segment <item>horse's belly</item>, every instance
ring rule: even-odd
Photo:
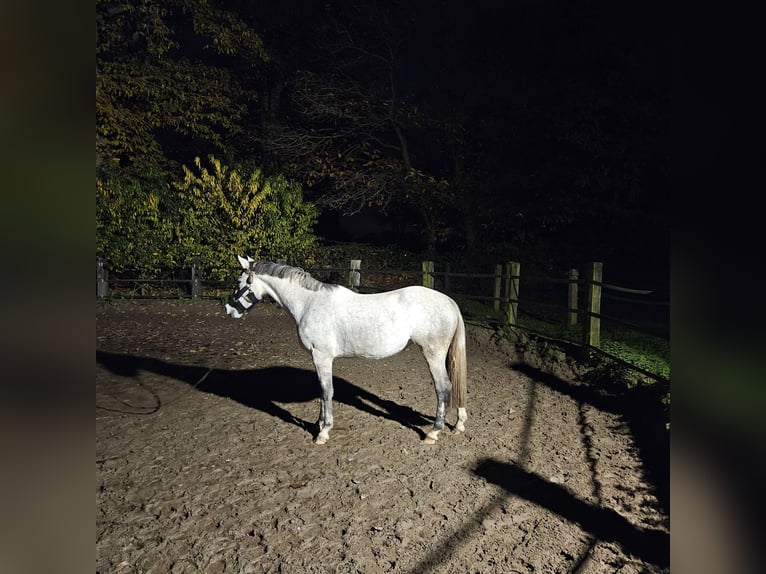
[[[312,332],[302,334],[300,338],[304,346],[310,351],[314,349],[325,352],[337,357],[359,357],[375,359],[379,359],[391,356],[403,350],[409,342],[409,333],[394,330],[378,329],[373,330],[367,329],[362,331],[342,328],[322,333]]]
[[[351,356],[375,359],[380,359],[389,357],[401,351],[407,346],[409,339],[402,340],[398,339],[394,341],[378,342],[367,344],[363,341],[357,341],[344,345],[343,356]]]

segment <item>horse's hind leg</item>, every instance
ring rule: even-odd
[[[436,414],[433,428],[428,432],[424,441],[425,444],[434,444],[438,439],[439,432],[444,429],[446,411],[449,400],[451,388],[451,382],[449,378],[445,364],[445,354],[437,353],[432,353],[424,350],[424,355],[428,363],[433,380],[437,399]]]
[[[459,433],[461,432],[465,432],[465,423],[467,419],[467,412],[465,408],[458,408],[458,419],[455,428],[455,432]]]
[[[332,401],[333,395],[332,365],[333,359],[314,350],[312,354],[314,362],[321,388],[320,412],[318,421],[319,431],[314,443],[320,445],[326,443],[329,439],[329,432],[333,425]]]

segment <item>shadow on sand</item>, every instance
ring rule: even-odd
[[[245,370],[208,369],[204,367],[184,365],[153,358],[106,352],[96,350],[96,362],[118,377],[136,378],[141,371],[148,372],[172,378],[190,385],[198,390],[234,400],[248,407],[256,409],[299,427],[315,436],[318,432],[318,424],[297,418],[281,405],[312,401],[319,397],[319,385],[315,371],[284,366]],[[334,377],[334,402],[342,403],[379,417],[397,422],[418,433],[421,439],[426,436],[422,427],[433,424],[433,419],[410,408],[382,398],[339,377]],[[154,397],[155,407],[139,412],[124,410],[119,411],[133,414],[154,414],[162,405],[159,396],[152,390],[148,390]],[[96,405],[105,410],[119,410],[102,406]]]
[[[577,523],[594,538],[605,541],[610,541],[620,544],[625,551],[653,564],[664,567],[669,566],[670,542],[669,534],[660,530],[640,528],[634,525],[614,510],[589,503],[579,498],[561,485],[552,483],[533,472],[528,471],[514,464],[490,459],[483,459],[473,471],[489,482],[499,485],[510,494],[527,500],[543,507],[569,521]]]
[[[605,411],[619,414],[634,434],[646,468],[653,480],[660,505],[669,503],[668,445],[666,433],[658,432],[657,422],[663,419],[649,407],[657,401],[643,400],[634,394],[630,396],[609,394],[592,385],[577,385],[526,364],[513,364],[513,369],[526,375],[530,380],[522,428],[519,434],[520,452],[516,459],[522,463],[500,461],[492,458],[481,458],[472,470],[474,475],[503,488],[505,492],[478,509],[461,527],[438,543],[409,570],[407,574],[422,574],[435,571],[448,563],[453,552],[469,539],[478,535],[482,522],[509,499],[516,497],[527,500],[581,526],[587,536],[587,545],[578,552],[572,551],[573,560],[567,574],[578,574],[584,570],[590,559],[590,552],[599,540],[610,541],[620,545],[628,553],[664,569],[669,567],[670,535],[663,530],[642,528],[632,524],[617,512],[605,506],[601,498],[601,484],[599,480],[583,408],[587,404]],[[578,405],[580,433],[592,477],[592,487],[595,504],[582,499],[561,485],[554,483],[522,467],[529,454],[531,430],[537,419],[538,393],[541,385],[574,399]]]
[[[603,411],[618,414],[630,430],[642,460],[646,477],[652,484],[656,496],[665,513],[670,512],[670,444],[668,431],[664,428],[662,406],[652,387],[625,392],[613,393],[606,392],[602,385],[588,384],[575,384],[526,364],[514,364],[513,369],[559,393],[571,398],[580,404],[589,404]]]

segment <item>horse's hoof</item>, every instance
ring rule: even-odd
[[[316,445],[323,445],[327,443],[328,439],[323,437],[317,437],[314,442],[315,442]]]
[[[437,443],[436,439],[428,437],[427,437],[423,439],[423,443],[427,445],[432,445]]]

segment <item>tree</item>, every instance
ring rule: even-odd
[[[200,158],[195,158],[195,171],[183,166],[184,180],[174,183],[184,207],[176,231],[175,243],[178,250],[188,256],[201,256],[205,262],[225,267],[229,264],[232,253],[245,254],[258,258],[286,259],[294,262],[311,260],[311,249],[316,239],[312,231],[319,212],[313,204],[303,201],[303,193],[300,185],[281,176],[265,176],[259,167],[245,165],[228,167],[211,155],[209,161],[210,169],[204,167]]]
[[[136,269],[148,274],[152,273],[159,264],[174,265],[176,254],[167,247],[172,243],[178,219],[178,205],[167,202],[169,195],[156,191],[160,188],[161,182],[135,179],[130,180],[111,174],[96,181],[96,255],[107,259],[111,269],[119,271],[126,269]]]
[[[96,147],[97,165],[101,173],[118,170],[124,175],[141,175],[151,172],[167,174],[190,154],[194,156],[203,149],[227,152],[234,138],[243,131],[243,119],[255,96],[246,89],[249,76],[257,74],[258,65],[268,60],[268,55],[258,35],[234,13],[217,8],[208,0],[170,0],[163,2],[140,0],[128,3],[105,0],[96,0],[97,43],[96,48]]]
[[[376,5],[348,6],[346,10],[328,8],[316,39],[317,65],[292,71],[285,94],[289,100],[286,113],[266,124],[258,139],[269,158],[283,170],[320,192],[317,202],[350,215],[370,207],[384,212],[392,207],[416,212],[429,249],[434,246],[440,236],[441,212],[453,199],[447,178],[418,163],[418,154],[413,154],[411,142],[425,129],[425,120],[417,108],[410,102],[400,78],[402,66],[402,47],[411,32],[410,11],[404,6],[387,7],[387,11]]]
[[[149,275],[159,267],[171,267],[189,264],[194,257],[199,257],[210,276],[225,280],[233,263],[233,254],[239,254],[310,263],[315,239],[313,228],[319,212],[314,205],[304,201],[301,186],[281,176],[267,176],[256,166],[243,164],[227,166],[211,155],[205,165],[199,157],[192,168],[183,166],[183,179],[172,184],[174,193],[157,193],[158,183],[112,176],[97,182],[96,210],[97,240],[97,255],[107,258],[113,270],[137,269]]]

